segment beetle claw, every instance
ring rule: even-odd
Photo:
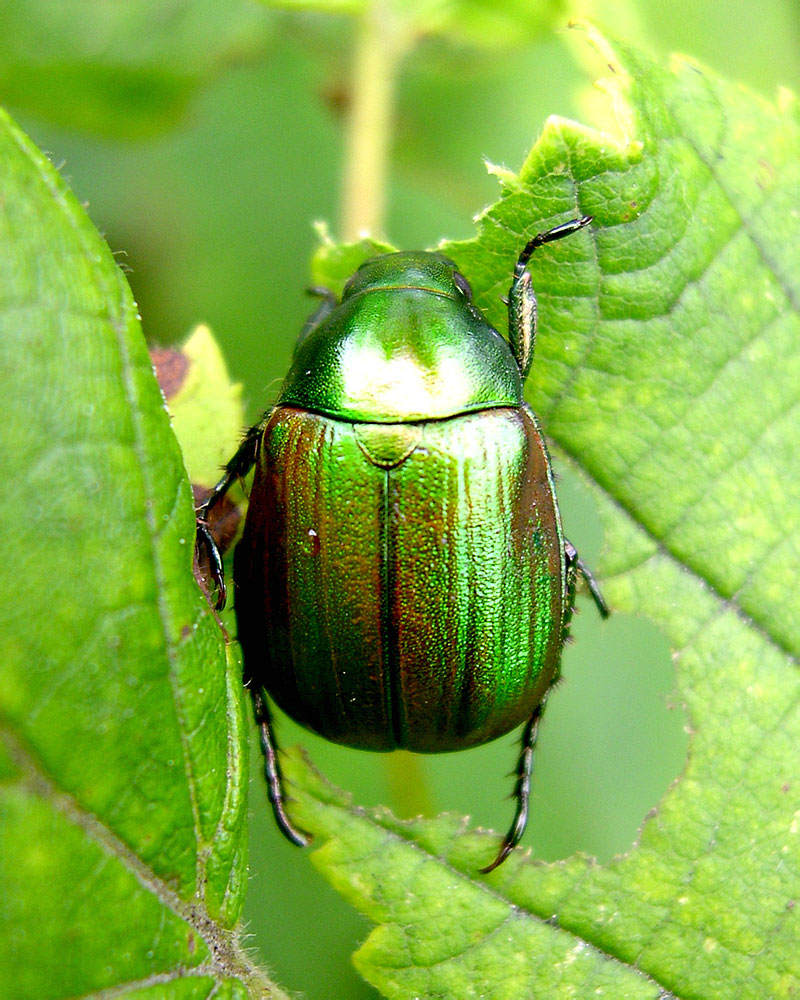
[[[503,863],[512,851],[516,845],[508,841],[509,840],[505,838],[496,857],[490,864],[480,869],[479,872],[483,874],[487,874],[493,871]]]
[[[312,835],[294,826],[289,819],[283,808],[284,801],[279,803],[271,802],[276,822],[280,830],[286,839],[296,846],[303,848],[309,845],[314,840]]]
[[[287,798],[283,785],[283,780],[278,755],[278,748],[273,735],[270,715],[264,693],[259,685],[254,683],[252,677],[246,676],[244,680],[245,686],[249,688],[256,722],[259,732],[268,797],[277,826],[286,839],[296,846],[301,847],[307,846],[313,838],[310,834],[294,825],[289,818],[286,809]]]

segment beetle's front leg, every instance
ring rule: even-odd
[[[516,770],[517,776],[513,795],[516,799],[516,809],[512,824],[502,843],[497,855],[491,864],[481,869],[481,873],[488,873],[499,867],[521,840],[528,822],[531,781],[534,754],[541,722],[549,693],[554,686],[555,681],[550,686],[542,699],[533,712],[523,731],[521,743],[521,751]]]
[[[583,216],[557,226],[533,237],[522,250],[515,265],[512,282],[508,295],[509,341],[513,356],[517,362],[523,382],[527,378],[532,364],[535,341],[537,318],[537,302],[528,265],[531,256],[537,248],[575,233],[592,221],[593,216]]]
[[[216,484],[208,497],[195,509],[196,521],[196,552],[201,546],[206,549],[210,565],[210,572],[217,590],[217,598],[214,609],[218,611],[224,607],[226,600],[226,591],[222,559],[218,546],[209,529],[208,519],[210,511],[225,495],[236,480],[245,477],[255,463],[263,427],[263,421],[248,430],[237,451],[225,467],[224,475]]]
[[[253,705],[254,713],[259,732],[260,744],[264,761],[264,772],[267,784],[268,796],[276,822],[280,830],[289,841],[299,847],[306,847],[312,838],[310,835],[294,826],[288,817],[285,806],[286,800],[278,755],[278,747],[273,734],[271,720],[265,694],[262,688],[250,677],[246,677],[245,682],[249,689]]]

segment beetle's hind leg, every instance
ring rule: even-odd
[[[510,828],[503,841],[497,855],[491,864],[481,869],[481,873],[488,873],[499,867],[520,841],[526,828],[529,816],[529,805],[533,760],[540,726],[549,693],[552,689],[552,684],[533,712],[523,731],[520,756],[517,763],[515,788],[513,793],[517,803],[514,818]]]
[[[278,747],[272,732],[272,725],[265,694],[259,685],[248,679],[248,685],[252,701],[256,723],[258,727],[260,744],[264,762],[264,771],[269,799],[277,825],[284,836],[292,843],[300,847],[306,847],[312,838],[310,835],[293,825],[286,812],[286,797],[278,756]]]
[[[499,852],[492,863],[479,871],[486,873],[493,871],[504,861],[521,840],[528,823],[531,782],[534,753],[538,738],[539,729],[549,694],[560,678],[557,674],[538,706],[534,710],[523,732],[521,743],[521,751],[516,770],[516,782],[514,792],[517,804],[513,822],[501,845]],[[566,566],[567,592],[566,611],[564,618],[564,639],[568,631],[575,595],[578,575],[582,578],[597,607],[601,617],[607,618],[610,612],[597,583],[592,573],[579,557],[576,549],[570,542],[565,540],[564,547]]]

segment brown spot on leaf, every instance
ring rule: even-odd
[[[344,81],[340,80],[334,80],[321,88],[319,95],[322,101],[327,107],[334,117],[341,120],[344,119],[350,107],[351,101],[350,89]]]
[[[150,350],[150,357],[162,392],[167,400],[175,396],[184,383],[190,364],[188,357],[183,353],[177,350],[166,348],[155,348]]]

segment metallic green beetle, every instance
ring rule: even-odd
[[[260,731],[270,798],[280,830],[299,846],[309,841],[289,820],[264,691],[296,721],[333,742],[368,750],[454,751],[493,740],[526,721],[517,772],[515,819],[488,871],[500,864],[520,840],[527,821],[532,757],[546,698],[559,676],[561,654],[571,617],[577,573],[582,574],[603,617],[608,613],[596,584],[563,535],[546,445],[522,391],[533,357],[537,305],[527,264],[534,249],[575,232],[592,220],[583,216],[534,237],[519,255],[509,293],[508,344],[474,306],[469,285],[454,263],[439,253],[393,253],[367,260],[346,284],[340,304],[329,292],[302,332],[277,403],[246,436],[211,496],[198,510],[199,525],[224,602],[221,563],[206,526],[210,511],[237,478],[256,466],[244,531],[235,555],[236,614],[248,685]]]

